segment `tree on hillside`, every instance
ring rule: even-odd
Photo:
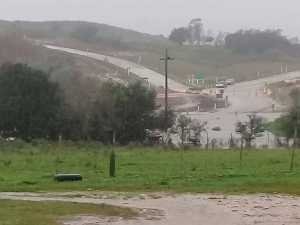
[[[42,71],[33,69],[26,65],[20,64],[5,64],[0,69],[0,127],[1,135],[5,137],[12,136],[18,137],[28,141],[34,138],[57,138],[59,129],[62,103],[62,97],[59,91],[58,85],[49,81],[49,76]]]
[[[85,24],[81,25],[70,34],[71,37],[77,39],[81,41],[88,42],[88,43],[91,42],[95,41],[97,39],[97,35],[99,31],[99,29],[96,25],[88,24]]]
[[[259,54],[264,53],[270,50],[280,50],[288,52],[291,51],[291,44],[288,39],[281,34],[281,30],[267,30],[263,31],[257,30],[241,30],[237,32],[229,35],[228,34],[225,40],[225,46],[229,49],[236,51],[240,53],[257,53]]]
[[[181,27],[182,28],[177,28],[173,29],[169,37],[169,40],[173,41],[180,44],[181,46],[187,39],[188,41],[189,36],[189,32],[187,28]]]
[[[225,33],[220,31],[217,35],[215,39],[215,46],[224,46],[226,37],[228,35]]]

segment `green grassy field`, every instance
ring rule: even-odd
[[[64,145],[39,145],[35,146],[15,143],[11,145],[0,146],[0,191],[48,191],[97,190],[128,191],[164,191],[187,192],[213,192],[234,193],[277,192],[295,194],[300,194],[300,157],[296,157],[296,166],[293,172],[289,172],[290,154],[289,150],[253,150],[245,151],[242,168],[239,163],[239,151],[216,151],[191,150],[185,151],[130,147],[116,149],[117,159],[117,178],[109,178],[108,173],[109,152],[111,148],[98,146],[90,144]],[[84,178],[82,182],[72,182],[58,183],[53,180],[53,176],[56,172],[71,173],[81,173]]]
[[[127,218],[135,216],[137,214],[135,212],[129,209],[125,208],[114,207],[105,205],[81,204],[69,203],[47,202],[34,202],[20,201],[0,200],[0,225],[56,225],[60,224],[58,220],[63,220],[76,215],[86,215],[109,216],[118,216]]]

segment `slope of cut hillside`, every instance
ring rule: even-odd
[[[90,51],[122,58],[141,64],[146,67],[161,73],[164,69],[163,64],[160,59],[163,54],[164,48],[168,47],[171,55],[177,60],[170,63],[170,76],[177,81],[184,82],[194,74],[199,72],[203,73],[206,79],[214,80],[217,77],[233,77],[238,81],[255,79],[259,77],[281,73],[281,65],[287,65],[289,71],[300,70],[300,62],[299,58],[293,57],[279,51],[272,51],[264,54],[256,55],[248,55],[235,53],[230,50],[220,47],[204,46],[200,47],[182,46],[176,44],[161,36],[155,36],[134,31],[102,24],[75,21],[37,22],[14,22],[0,21],[0,34],[11,33],[18,33],[18,35],[30,39],[45,41],[50,44],[82,50],[90,49]]]

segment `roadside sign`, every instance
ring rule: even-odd
[[[200,72],[196,74],[195,79],[200,80],[204,80],[204,74]]]

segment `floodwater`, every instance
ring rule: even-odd
[[[224,96],[228,96],[229,102],[230,104],[228,108],[217,109],[215,112],[193,113],[188,113],[192,118],[208,122],[208,132],[210,139],[215,138],[222,142],[227,143],[231,135],[236,138],[240,138],[240,135],[235,132],[235,127],[237,122],[244,122],[248,120],[248,115],[255,113],[256,114],[264,118],[265,122],[270,122],[280,117],[286,109],[285,107],[276,102],[265,93],[265,87],[267,83],[272,83],[294,78],[300,77],[300,71],[291,73],[276,75],[270,77],[236,84],[227,88],[225,92]],[[257,138],[256,143],[258,145],[270,145],[274,144],[274,137],[266,132],[263,137]],[[211,131],[215,127],[220,127],[221,131]]]

